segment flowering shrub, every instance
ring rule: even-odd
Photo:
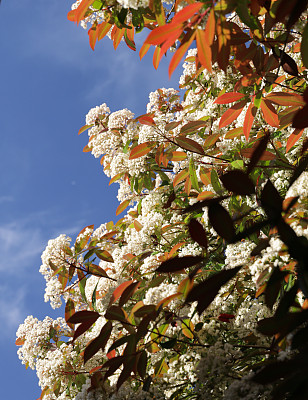
[[[136,116],[128,109],[111,112],[106,103],[91,109],[79,134],[88,131],[89,141],[84,150],[99,158],[107,176],[119,185],[117,215],[126,212],[120,220],[83,228],[74,242],[64,235],[50,241],[42,256],[41,272],[46,280],[45,299],[56,309],[65,301],[65,319],[39,321],[31,316],[17,330],[18,354],[24,364],[36,370],[44,399],[213,399],[300,399],[308,397],[307,374],[308,291],[307,158],[307,50],[308,46],[307,1],[283,1],[183,2],[167,3],[142,1],[112,2],[79,0],[73,6],[68,19],[92,25],[89,32],[91,46],[109,32],[116,48],[122,37],[134,49],[133,32],[148,26],[152,31],[141,50],[141,56],[151,44],[155,44],[154,65],[172,45],[177,49],[170,63],[170,74],[188,50],[178,90],[162,88],[152,93],[144,115]],[[197,49],[189,49],[195,39]]]

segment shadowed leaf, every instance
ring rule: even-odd
[[[201,256],[185,256],[183,257],[175,257],[167,260],[162,263],[156,270],[157,272],[161,272],[168,273],[177,272],[195,265],[203,261],[203,257]]]
[[[200,315],[208,307],[215,298],[219,291],[222,286],[226,284],[229,280],[233,278],[241,268],[241,266],[232,269],[220,271],[203,282],[193,287],[193,288],[189,293],[186,299],[186,303],[190,303],[196,301],[198,302],[197,309]]]

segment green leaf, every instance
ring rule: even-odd
[[[190,178],[193,188],[200,192],[200,190],[198,180],[196,173],[196,170],[193,157],[190,159],[189,166],[189,172]]]
[[[213,168],[212,167],[211,174],[211,183],[215,192],[218,194],[221,194],[223,190],[220,182],[219,177],[215,169]]]
[[[301,49],[301,54],[303,63],[307,69],[308,67],[308,23],[306,23],[305,27],[302,34]]]

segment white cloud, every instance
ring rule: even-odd
[[[5,340],[9,337],[12,338],[16,331],[20,323],[22,323],[24,319],[27,312],[23,306],[25,298],[25,290],[22,288],[10,287],[7,285],[0,285],[0,318],[2,326],[6,328],[1,330],[0,338]]]

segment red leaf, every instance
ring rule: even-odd
[[[94,320],[89,320],[80,324],[76,330],[73,337],[73,342],[80,336],[85,332],[93,325],[96,320],[96,319]]]
[[[189,233],[192,239],[196,242],[201,246],[205,248],[207,248],[207,246],[208,242],[206,233],[201,223],[195,219],[191,219],[188,225]]]
[[[85,363],[97,353],[100,349],[104,350],[105,347],[110,336],[112,329],[112,324],[109,320],[102,328],[98,337],[97,337],[86,346],[84,353],[84,363]]]
[[[196,120],[198,121],[193,121],[189,122],[182,127],[180,131],[181,135],[185,135],[189,133],[193,133],[195,132],[202,127],[204,127],[208,125],[208,122],[204,121]]]
[[[213,43],[215,35],[215,27],[216,23],[215,16],[214,8],[211,8],[206,24],[205,31],[205,39],[207,43],[209,46]]]
[[[241,93],[235,92],[228,92],[230,93],[225,93],[219,96],[214,102],[214,103],[219,104],[226,104],[231,103],[235,101],[237,101],[245,97],[245,95]]]
[[[246,173],[240,170],[231,170],[222,175],[220,178],[223,184],[226,189],[240,195],[247,195],[254,194],[255,192],[255,188],[253,183]]]
[[[247,102],[247,100],[243,100],[235,104],[224,113],[220,119],[219,123],[219,127],[220,129],[232,123],[241,113]]]
[[[193,287],[193,288],[189,293],[186,299],[186,302],[191,302],[198,301],[197,309],[200,314],[208,307],[215,298],[219,291],[221,287],[234,277],[241,268],[241,266],[235,268],[221,271],[213,275],[203,282]]]
[[[189,171],[187,170],[182,170],[182,171],[178,173],[175,177],[173,181],[173,187],[176,187],[177,185],[178,184],[184,180],[189,176]]]
[[[260,161],[264,161],[273,160],[276,158],[276,155],[268,151],[264,151],[259,159]],[[243,149],[240,151],[241,155],[247,158],[252,158],[253,153],[255,148],[253,146],[252,148],[244,149]]]
[[[145,114],[143,115],[142,115],[136,118],[136,120],[140,123],[145,125],[154,126],[156,125],[154,120],[150,115],[146,114]]]
[[[182,148],[189,151],[199,154],[203,155],[205,154],[203,149],[201,145],[197,142],[193,140],[182,136],[177,136],[174,141]]]
[[[224,207],[218,203],[214,203],[209,205],[208,214],[211,225],[218,234],[220,236],[228,242],[230,242],[234,239],[235,233],[233,222],[230,215]]]
[[[82,323],[90,321],[93,323],[98,319],[100,315],[99,313],[94,311],[82,310],[83,311],[79,311],[72,315],[67,321],[73,324],[80,323]]]
[[[115,26],[114,25],[113,32],[114,30],[113,41],[114,49],[116,50],[119,44],[120,43],[125,31],[125,29],[120,29]]]
[[[270,126],[275,127],[279,127],[279,121],[277,113],[275,109],[269,100],[263,99],[261,100],[261,104],[260,106],[265,120]]]
[[[303,129],[307,127],[308,127],[308,104],[305,106],[296,113],[294,117],[292,126],[297,129]]]
[[[246,140],[248,140],[250,133],[254,120],[257,110],[257,109],[253,104],[251,101],[246,113],[243,127],[243,131],[244,135],[246,138]]]
[[[122,307],[127,301],[136,291],[140,285],[140,282],[133,282],[128,286],[126,287],[121,296],[119,301],[119,305]]]

